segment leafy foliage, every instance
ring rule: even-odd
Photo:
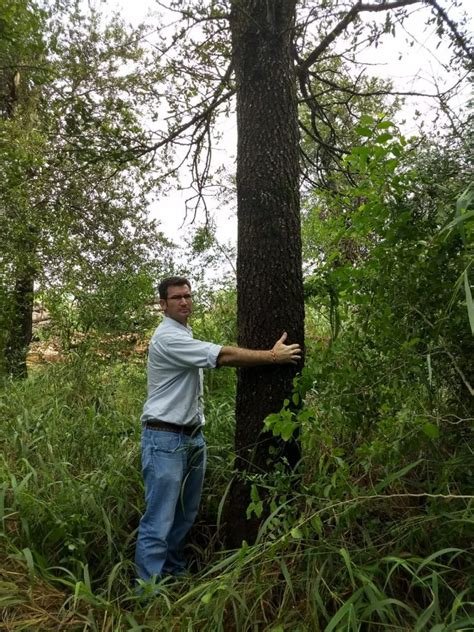
[[[0,63],[3,75],[2,85],[12,87],[0,104],[6,114],[0,122],[0,173],[2,177],[0,208],[4,226],[0,264],[3,330],[7,332],[16,327],[21,307],[31,310],[32,296],[24,296],[15,302],[16,288],[27,278],[30,289],[61,288],[65,295],[82,296],[100,286],[119,289],[120,299],[111,308],[133,311],[132,284],[125,290],[124,279],[156,274],[168,257],[169,249],[155,222],[148,220],[149,195],[152,186],[145,161],[129,149],[146,142],[146,132],[140,119],[145,101],[144,91],[151,77],[140,72],[137,63],[146,64],[145,53],[140,44],[141,31],[131,33],[117,17],[104,25],[101,16],[93,10],[83,12],[79,4],[59,4],[57,13],[41,10],[33,3],[7,3],[0,14],[7,44],[0,49]],[[21,344],[25,349],[30,341],[25,336]],[[128,291],[130,302],[123,304]]]
[[[367,437],[372,446],[366,456],[386,464],[408,450],[417,453],[423,433],[431,439],[442,437],[449,449],[462,449],[472,412],[470,358],[473,342],[460,296],[453,300],[456,283],[465,266],[465,256],[459,236],[452,232],[448,237],[442,229],[452,221],[456,199],[464,184],[462,172],[452,169],[453,153],[430,147],[411,148],[390,122],[365,117],[358,129],[362,142],[346,156],[357,185],[319,198],[318,205],[307,214],[305,228],[310,238],[307,252],[314,270],[307,283],[310,305],[327,316],[326,339],[312,342],[318,354],[315,394],[321,420],[327,417],[344,424],[346,437]],[[382,427],[384,431],[378,455],[372,440]]]

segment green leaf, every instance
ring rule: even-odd
[[[465,212],[468,208],[473,203],[474,197],[474,189],[472,183],[463,193],[457,200],[456,205],[456,212],[457,220],[460,220],[459,231],[463,242],[466,247],[467,244],[464,223],[464,220],[470,216],[473,212],[467,213]]]
[[[353,573],[352,564],[349,553],[346,548],[341,548],[339,551],[343,559],[349,574],[350,579],[352,587],[355,588],[356,585]]]
[[[474,210],[459,215],[453,220],[446,225],[441,231],[441,233],[445,232],[458,225],[461,224],[474,217]],[[461,233],[461,237],[463,237],[463,241],[465,241],[464,233],[464,229],[460,227]]]
[[[294,422],[290,421],[287,422],[281,425],[281,430],[280,432],[281,436],[284,441],[288,441],[292,436],[294,431],[298,426],[298,424]]]
[[[404,343],[403,342],[402,348],[404,349],[408,349],[413,346],[420,342],[420,338],[418,337],[414,337],[416,338],[412,338]]]
[[[374,142],[382,144],[386,143],[387,141],[392,139],[393,137],[393,135],[389,133],[385,133],[378,135],[374,140]]]
[[[431,439],[435,439],[439,438],[439,429],[435,425],[428,422],[427,422],[423,425],[422,429],[425,435],[429,437]]]
[[[32,553],[30,549],[30,548],[27,547],[22,549],[22,552],[27,564],[28,571],[31,577],[34,573],[34,562]]]
[[[364,126],[371,125],[374,123],[374,118],[371,116],[367,114],[363,114],[360,119],[360,125]]]
[[[348,628],[346,625],[342,625],[342,623],[350,614],[352,610],[354,602],[357,602],[364,590],[364,587],[361,587],[354,592],[349,599],[344,602],[331,619],[325,629],[325,632],[330,632],[334,631],[347,630]]]
[[[390,121],[382,121],[376,125],[376,128],[379,129],[387,129],[391,127],[394,127],[394,123],[393,123]]]
[[[251,498],[254,502],[258,502],[260,499],[257,486],[256,485],[252,485],[251,488]]]
[[[361,126],[357,126],[355,129],[356,133],[357,133],[361,136],[370,138],[373,134],[372,130],[369,129],[369,128]]]
[[[322,535],[323,529],[323,524],[321,519],[319,515],[315,515],[311,517],[310,523],[312,527],[318,535]]]
[[[465,294],[469,320],[472,334],[474,335],[474,304],[471,291],[468,272],[468,268],[464,272],[464,284]]]
[[[295,539],[301,539],[303,538],[303,534],[300,528],[296,527],[295,527],[291,529],[291,536]]]
[[[264,423],[264,424],[267,429],[272,429],[278,422],[281,416],[277,413],[272,413],[265,418]]]
[[[388,476],[375,486],[375,490],[378,494],[386,487],[394,481],[401,478],[407,474],[411,470],[417,466],[421,463],[423,459],[420,459],[416,461],[411,463],[396,471],[389,474]]]
[[[435,560],[439,558],[448,554],[452,554],[449,559],[449,563],[452,564],[452,561],[457,557],[466,553],[463,549],[456,547],[446,547],[435,552],[430,555],[424,559],[418,568],[417,575],[420,576],[420,571],[428,566]]]
[[[297,413],[297,419],[299,424],[304,423],[310,421],[314,421],[314,412],[310,409],[303,409]]]

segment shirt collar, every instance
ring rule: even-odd
[[[164,323],[165,321],[168,326],[171,326],[178,329],[183,329],[188,332],[192,334],[192,328],[189,326],[184,325],[176,320],[164,314],[163,317]]]

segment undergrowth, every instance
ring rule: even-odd
[[[303,459],[293,477],[277,466],[271,475],[253,481],[255,497],[267,499],[258,542],[232,551],[223,549],[220,530],[222,507],[232,473],[233,381],[224,371],[208,382],[207,435],[210,458],[201,514],[188,546],[192,575],[179,581],[163,580],[159,597],[147,603],[138,602],[133,590],[133,553],[135,533],[143,506],[139,459],[139,415],[146,390],[144,363],[108,364],[93,356],[71,356],[67,362],[34,371],[26,382],[5,382],[2,390],[0,440],[2,448],[0,502],[0,602],[3,630],[123,630],[296,631],[369,630],[441,631],[474,629],[472,581],[474,574],[472,496],[469,487],[469,449],[427,435],[419,421],[383,425],[365,433],[336,420],[342,409],[331,419],[311,380],[295,422],[302,427]],[[318,371],[309,363],[309,374]]]

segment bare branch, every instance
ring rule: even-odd
[[[458,86],[462,79],[457,81],[454,85],[446,89],[442,92],[437,91],[436,93],[426,93],[411,91],[395,91],[390,89],[382,90],[374,90],[363,92],[350,87],[340,85],[316,73],[310,73],[311,76],[318,81],[325,84],[338,91],[357,97],[390,96],[388,95],[399,96],[412,96],[437,99],[448,95]],[[299,100],[300,103],[306,102],[305,98]]]

